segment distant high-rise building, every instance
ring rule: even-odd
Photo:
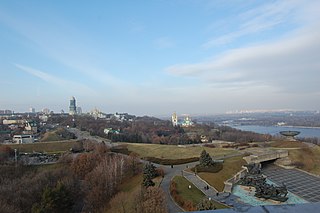
[[[77,113],[78,114],[80,114],[78,115],[82,114],[82,108],[81,107],[77,107],[77,111],[76,109]]]
[[[3,115],[1,114],[7,115],[14,114],[14,111],[6,109],[4,110],[0,110],[0,114]]]
[[[30,114],[31,113],[35,113],[35,108],[31,107],[29,109]]]
[[[50,114],[50,109],[46,108],[45,108],[41,111],[45,114]]]
[[[0,114],[5,114],[9,115],[10,114],[14,114],[14,111],[10,110],[0,110]]]
[[[71,97],[70,102],[69,109],[69,113],[70,115],[74,115],[77,114],[76,100],[75,97]]]

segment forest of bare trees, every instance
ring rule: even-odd
[[[109,152],[108,148],[103,144],[96,144],[92,152],[77,154],[70,154],[63,156],[57,164],[37,166],[27,166],[13,163],[10,159],[13,151],[0,145],[0,154],[2,157],[0,168],[0,208],[2,213],[23,212],[31,212],[35,213],[48,212],[105,212],[109,205],[109,201],[117,202],[116,198],[122,195],[117,195],[119,186],[123,183],[124,180],[142,173],[140,163],[136,157],[123,155]],[[151,189],[145,189],[143,186],[141,190],[137,191],[136,202],[141,204],[140,209],[131,212],[143,212],[148,213],[153,211],[146,211],[141,209],[147,209],[148,202],[152,202],[153,196],[162,198],[164,196],[159,188]],[[166,209],[165,203],[161,202],[159,208]]]
[[[252,132],[243,131],[226,126],[221,126],[213,124],[196,124],[195,126],[187,128],[183,128],[179,126],[173,127],[170,121],[162,120],[152,117],[137,117],[132,121],[124,121],[97,119],[87,116],[75,117],[74,125],[79,129],[88,131],[91,135],[96,135],[107,138],[114,142],[128,142],[143,143],[166,144],[186,144],[201,143],[201,135],[205,135],[209,140],[222,140],[234,142],[255,142],[271,140],[272,136],[265,134],[260,134]],[[51,118],[51,122],[55,123],[59,123],[63,125],[69,125],[73,124],[72,117],[55,117]],[[109,132],[107,136],[104,132],[104,128],[110,128],[118,132]]]

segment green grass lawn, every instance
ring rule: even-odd
[[[173,179],[173,180],[177,185],[177,191],[180,196],[185,200],[191,201],[195,206],[199,203],[206,197],[202,191],[201,191],[194,185],[184,177],[180,176],[175,176]],[[219,209],[228,208],[228,207],[213,200],[214,204],[218,210]],[[191,185],[191,189],[189,189],[189,185]]]
[[[168,159],[181,159],[195,157],[199,157],[203,149],[205,149],[213,158],[218,157],[223,157],[224,155],[233,154],[237,153],[237,151],[232,149],[218,148],[201,147],[197,146],[193,147],[179,147],[175,145],[166,145],[152,144],[130,143],[126,143],[128,147],[129,151],[131,151],[136,153],[140,155],[140,157],[152,157]]]
[[[72,146],[77,143],[75,140],[69,140],[71,141],[57,142],[39,142],[27,144],[6,144],[6,146],[10,146],[12,149],[16,149],[20,152],[34,152],[32,151],[38,152],[57,153],[66,152],[64,151],[69,151]]]
[[[247,163],[241,158],[244,156],[236,156],[238,157],[234,157],[226,159],[225,160],[223,164],[223,169],[216,173],[213,173],[201,172],[197,174],[204,180],[208,182],[208,183],[219,191],[223,191],[224,187],[224,181],[228,180],[230,178],[234,175],[239,171],[241,170],[242,165],[244,165]]]
[[[177,185],[177,193],[185,200],[191,201],[195,206],[205,198],[205,195],[195,186],[189,181],[185,178],[181,176],[175,176],[173,179],[173,180]],[[191,185],[191,189],[189,189],[189,185]]]

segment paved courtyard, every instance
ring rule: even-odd
[[[266,166],[262,169],[262,173],[267,176],[270,180],[279,185],[283,183],[287,186],[287,190],[299,196],[307,201],[312,202],[320,202],[320,178],[313,176],[301,171],[294,169],[285,169],[271,164]]]

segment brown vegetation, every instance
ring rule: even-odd
[[[106,120],[102,119],[97,119],[87,116],[76,116],[75,121],[75,126],[82,130],[88,131],[91,135],[95,135],[109,139],[114,142],[146,143],[161,144],[171,144],[175,145],[180,144],[186,144],[201,143],[201,136],[205,136],[209,141],[214,140],[222,140],[236,142],[268,141],[272,138],[271,135],[266,135],[238,130],[227,126],[218,126],[214,124],[197,124],[193,127],[188,128],[176,127],[173,126],[170,121],[158,119],[153,117],[139,117],[131,116],[132,121],[120,121],[113,119]],[[53,117],[50,118],[49,122],[56,123],[63,125],[74,125],[74,123],[71,116],[67,117]],[[110,131],[107,136],[104,132],[105,128],[110,128],[117,131]]]
[[[193,211],[197,210],[195,205],[194,205],[192,201],[183,199],[183,197],[179,194],[177,190],[177,186],[176,182],[172,181],[171,180],[170,187],[170,193],[176,203],[177,202],[184,210],[189,211]]]
[[[314,147],[306,147],[301,149],[289,150],[289,157],[291,160],[293,165],[296,166],[301,169],[315,174],[320,176],[320,149],[319,145]]]
[[[76,138],[74,134],[61,127],[60,127],[56,129],[45,133],[44,134],[41,139],[41,141],[45,142],[56,141],[67,140],[74,139]]]
[[[307,146],[307,145],[301,142],[297,141],[275,141],[277,142],[273,142],[270,144],[272,147],[281,148],[306,148]]]
[[[59,164],[37,166],[11,165],[10,162],[0,165],[0,206],[1,212],[85,212],[103,212],[108,203],[118,190],[125,177],[127,179],[141,172],[137,158],[133,156],[120,155],[109,152],[105,145],[101,144],[95,146],[94,150],[89,153],[78,154],[74,159],[65,155]],[[154,204],[160,208],[156,211],[160,213],[167,211],[163,207],[164,197],[162,200],[162,192],[155,189],[149,189],[143,193],[143,198],[140,202],[142,206],[141,209],[149,207]],[[6,146],[4,153],[11,152],[10,148]]]
[[[11,157],[14,155],[14,151],[11,147],[7,146],[0,145],[0,162],[2,161],[6,161]]]

